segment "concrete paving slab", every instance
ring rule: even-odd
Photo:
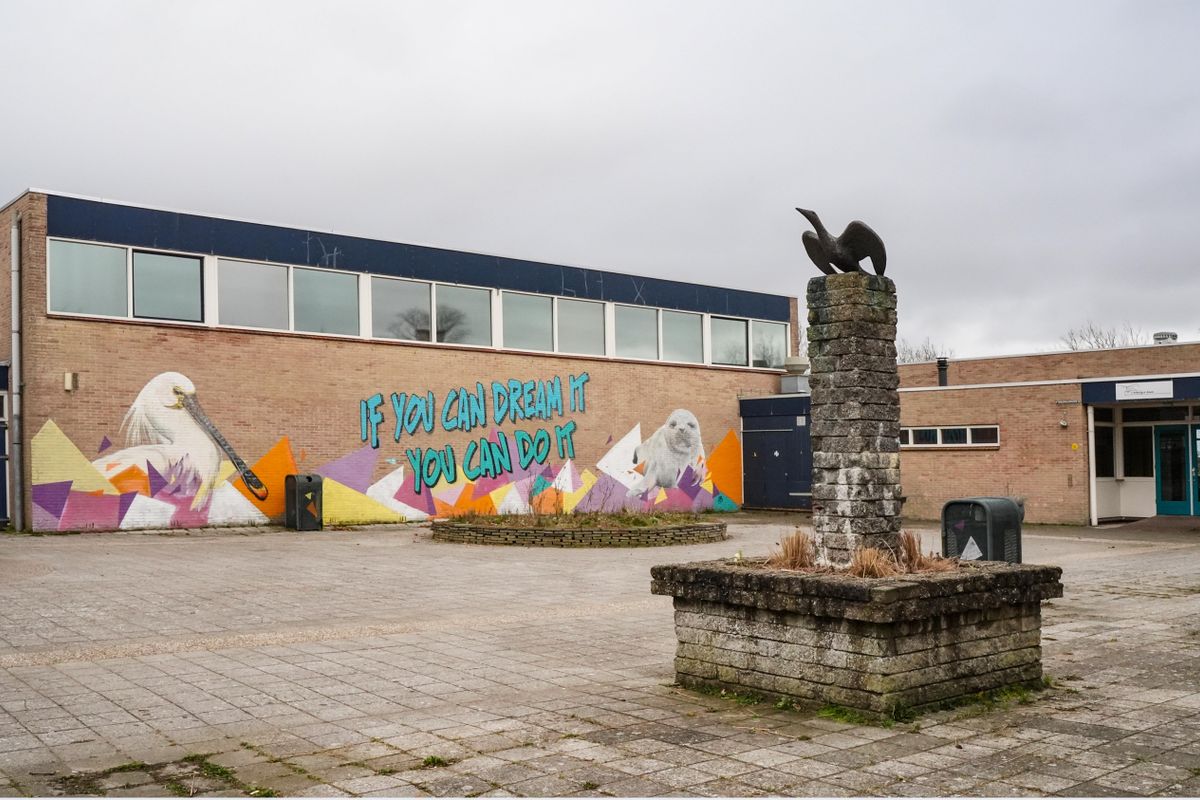
[[[159,769],[201,754],[228,773],[221,794],[246,794],[253,786],[294,795],[698,795],[703,796],[1133,794],[1196,794],[1200,751],[1200,534],[1184,525],[1094,529],[1030,526],[1024,543],[1027,561],[1063,565],[1066,596],[1044,608],[1044,657],[1056,687],[1020,704],[985,712],[967,707],[889,728],[850,725],[816,716],[812,708],[786,712],[687,692],[673,686],[674,631],[670,600],[648,594],[651,564],[765,553],[804,516],[743,514],[730,517],[731,540],[711,545],[634,550],[548,551],[435,544],[420,526],[301,534],[278,531],[210,531],[171,536],[104,534],[52,537],[0,536],[0,794],[46,794],[73,768],[97,775],[133,760],[151,765],[148,782],[132,787],[113,772],[103,788],[110,794],[167,786]],[[928,548],[936,547],[936,530],[917,524]]]

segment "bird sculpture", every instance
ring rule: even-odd
[[[823,273],[833,275],[838,268],[843,272],[864,272],[860,264],[863,259],[870,258],[874,272],[882,277],[886,266],[886,252],[881,238],[866,224],[857,220],[850,222],[840,236],[835,237],[830,234],[814,211],[798,208],[798,212],[810,221],[816,231],[804,232],[802,239],[809,257]]]

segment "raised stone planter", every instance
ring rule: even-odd
[[[956,572],[915,574],[886,579],[863,579],[833,574],[809,574],[756,568],[751,562],[712,561],[652,567],[652,592],[673,597],[678,645],[675,665],[677,682],[690,688],[711,687],[845,706],[879,716],[891,716],[904,709],[919,710],[970,694],[1015,685],[1032,685],[1041,681],[1040,602],[1062,596],[1061,568],[988,562],[965,565]]]
[[[709,543],[727,539],[726,523],[720,522],[654,527],[620,528],[543,529],[520,527],[502,527],[450,520],[433,520],[432,525],[432,538],[437,541],[473,544],[542,547],[642,547]]]

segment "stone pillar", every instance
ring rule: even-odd
[[[809,357],[811,362],[811,413],[813,525],[820,559],[836,565],[848,563],[851,553],[859,546],[896,549],[901,526],[901,495],[899,461],[899,379],[896,362],[896,295],[894,282],[886,277],[863,273],[845,273],[812,278],[807,287]]]

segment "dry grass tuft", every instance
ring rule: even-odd
[[[861,548],[854,551],[849,565],[846,570],[847,574],[857,577],[868,578],[879,578],[888,577],[900,574],[901,568],[891,553],[875,548]]]
[[[777,569],[800,570],[807,570],[816,567],[816,546],[810,534],[799,527],[791,534],[781,539],[780,550],[772,552],[766,562],[766,566]]]
[[[901,532],[899,543],[899,564],[903,567],[903,571],[910,573],[919,572],[936,572],[954,570],[957,565],[957,560],[944,557],[933,553],[927,554],[922,554],[920,538],[917,534],[910,530]]]

